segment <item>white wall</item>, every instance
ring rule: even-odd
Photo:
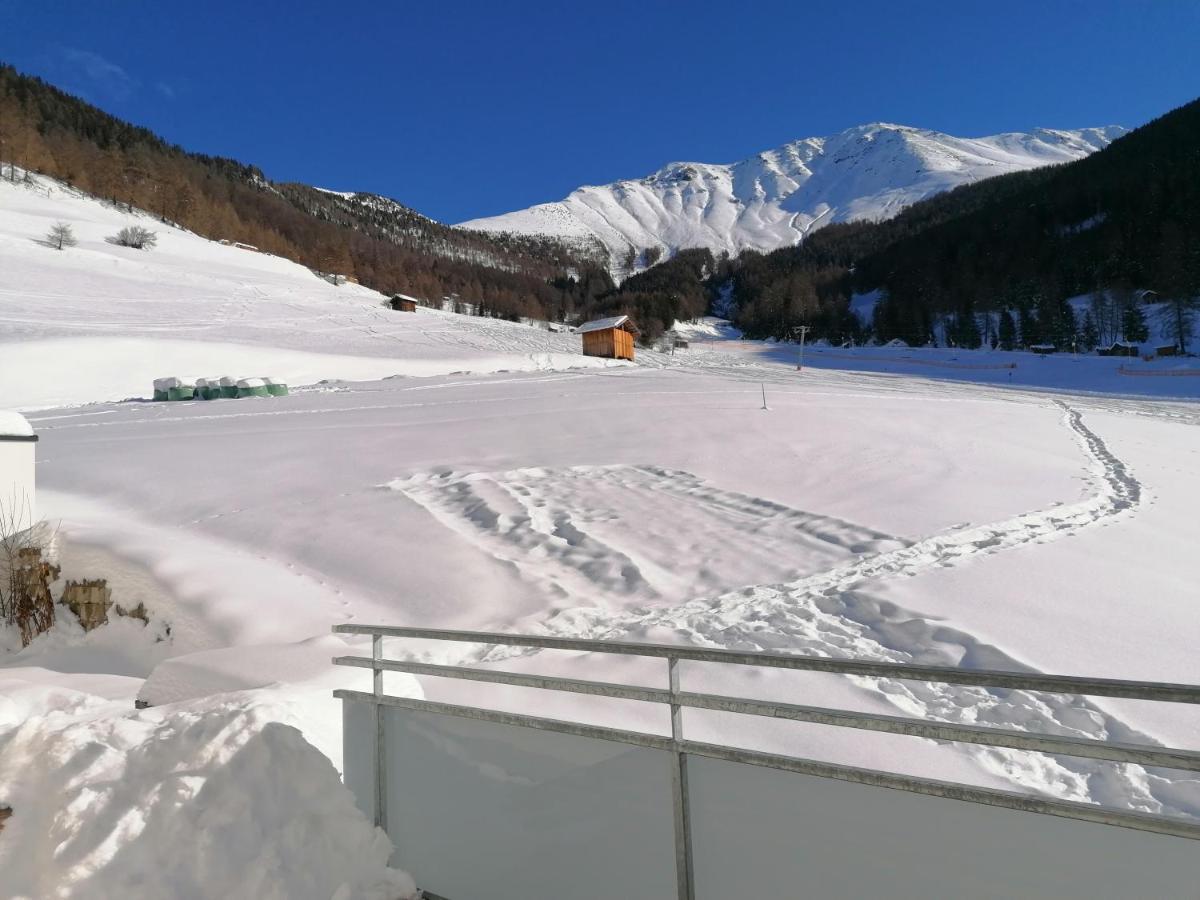
[[[36,442],[23,440],[7,440],[0,436],[0,514],[0,530],[9,525],[18,517],[17,530],[28,527],[36,521],[35,496],[35,462]]]

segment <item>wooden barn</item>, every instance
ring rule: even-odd
[[[1120,341],[1115,341],[1110,346],[1097,348],[1097,354],[1101,356],[1130,357],[1136,357],[1140,355],[1140,349],[1138,345],[1130,342]]]
[[[582,336],[583,355],[630,360],[634,360],[634,340],[639,331],[627,315],[592,321],[579,326],[574,330]]]
[[[416,312],[419,301],[415,298],[400,294],[394,294],[390,299],[389,304],[392,310],[404,312]]]

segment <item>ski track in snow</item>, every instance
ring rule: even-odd
[[[1086,497],[989,524],[960,527],[910,543],[763,500],[719,490],[688,474],[649,467],[618,466],[469,475],[446,473],[397,480],[387,486],[424,505],[437,520],[519,569],[521,558],[559,556],[546,578],[559,595],[600,588],[630,595],[630,565],[640,578],[643,570],[627,554],[639,544],[636,534],[619,533],[620,551],[588,532],[610,515],[594,505],[596,483],[619,483],[636,491],[673,492],[674,498],[733,513],[714,542],[728,543],[729,525],[749,529],[730,551],[735,554],[752,546],[764,527],[778,533],[780,521],[787,522],[809,562],[829,556],[813,553],[814,534],[853,559],[790,581],[756,585],[667,607],[644,606],[618,611],[597,607],[561,608],[533,632],[551,635],[600,639],[671,640],[703,646],[813,654],[897,662],[1030,671],[1029,667],[967,633],[870,595],[872,584],[1072,535],[1133,513],[1143,498],[1141,484],[1070,405],[1054,401],[1089,462]],[[906,714],[926,719],[1132,743],[1157,743],[1082,696],[999,690],[879,678],[852,678],[857,687],[882,696]],[[1164,814],[1200,817],[1200,779],[1180,772],[1007,749],[958,745],[985,770],[1032,791],[1069,799]],[[494,647],[464,652],[460,662],[493,662],[538,651]],[[516,501],[516,514],[501,511],[495,498],[504,494]],[[581,481],[589,491],[586,499],[561,486]],[[671,544],[676,559],[705,557]],[[642,593],[652,600],[666,593],[653,588]]]

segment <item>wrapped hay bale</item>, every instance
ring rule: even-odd
[[[220,397],[225,398],[235,398],[239,396],[237,380],[229,376],[219,378]]]
[[[197,379],[196,390],[196,395],[198,399],[208,400],[221,398],[220,378],[201,378]]]
[[[194,399],[196,391],[196,378],[186,376],[172,376],[154,379],[154,399],[174,401]]]
[[[264,378],[263,380],[267,386],[268,392],[271,396],[286,396],[288,393],[288,387],[286,383],[269,378]]]
[[[168,399],[174,401],[191,400],[196,398],[196,386],[197,378],[193,376],[182,376],[177,379],[178,383],[177,385],[168,389]]]
[[[267,385],[264,379],[260,378],[244,378],[237,381],[237,395],[239,398],[252,397],[265,397],[270,396]]]

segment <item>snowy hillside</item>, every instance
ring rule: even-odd
[[[796,243],[814,228],[837,221],[886,219],[915,202],[943,191],[992,176],[1078,159],[1106,146],[1126,130],[1118,126],[1067,131],[1045,129],[977,138],[960,138],[936,132],[891,124],[870,124],[829,136],[801,139],[734,164],[672,163],[646,178],[579,188],[565,199],[502,215],[460,223],[463,228],[556,236],[583,245],[598,239],[609,251],[614,268],[621,271],[629,251],[657,248],[671,254],[682,248],[702,247],[734,254],[746,249],[765,251]]]
[[[0,396],[7,408],[25,408],[149,396],[152,378],[164,375],[272,376],[297,385],[325,380],[563,368],[601,363],[580,356],[577,338],[524,325],[423,309],[405,315],[382,307],[383,295],[352,283],[335,286],[289,260],[211,241],[138,213],[131,214],[42,177],[31,187],[0,182]],[[157,248],[141,251],[116,245],[107,239],[132,222],[158,232]],[[59,251],[48,245],[44,237],[58,221],[71,225],[79,244]]]

